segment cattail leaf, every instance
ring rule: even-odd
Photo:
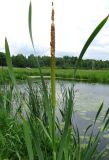
[[[80,137],[79,130],[77,124],[76,125],[76,132],[77,140],[78,146],[80,143]]]
[[[47,131],[41,120],[38,118],[37,119],[44,132],[47,137],[52,144],[52,140]]]
[[[109,113],[109,107],[106,112],[104,117],[103,122],[105,121]]]
[[[10,51],[8,43],[7,38],[5,38],[5,46],[6,60],[7,63],[9,74],[13,84],[14,84],[15,87],[16,85],[16,81],[14,75],[12,64],[11,56],[10,55]]]
[[[68,133],[70,121],[71,119],[73,108],[73,100],[72,99],[73,95],[73,91],[72,90],[70,91],[69,92],[68,106],[66,116],[64,129],[60,144],[59,151],[58,153],[57,160],[61,160],[62,159],[62,155],[65,147],[66,138]],[[66,98],[67,100],[67,95]]]
[[[92,124],[90,124],[86,129],[84,134],[85,136],[88,131],[92,126]]]
[[[103,107],[103,103],[102,102],[101,106],[100,106],[98,111],[95,117],[94,125],[96,122],[96,121],[98,118],[100,114]]]
[[[85,153],[84,160],[88,160],[93,158],[93,156],[97,149],[99,141],[100,141],[100,135],[99,137],[100,133],[99,131],[98,133],[95,137],[95,139],[94,139],[92,144],[89,146],[87,146],[87,152]]]
[[[16,81],[13,70],[12,62],[10,54],[10,51],[8,43],[7,38],[5,38],[5,46],[6,60],[8,68],[8,71],[12,82],[16,90],[16,94],[18,98],[20,98],[20,94],[18,89]],[[17,109],[16,114],[15,112],[15,117],[19,111],[20,111],[21,107],[20,105]]]
[[[100,23],[95,29],[90,36],[83,47],[78,59],[78,60],[76,64],[76,69],[78,65],[85,53],[88,48],[94,39],[100,31],[107,21],[109,16],[109,14],[107,17],[103,19]]]
[[[29,123],[32,135],[32,136],[34,140],[33,142],[35,147],[34,149],[36,150],[38,157],[39,160],[44,160],[43,153],[41,148],[41,144],[38,132],[38,130],[34,128],[35,126],[35,125],[32,120],[28,117],[28,123]]]
[[[68,135],[67,138],[65,145],[64,154],[65,160],[68,160],[69,158],[69,146],[71,138],[71,135],[72,129],[69,129]]]
[[[103,154],[104,156],[106,151],[104,150],[99,153],[98,154],[95,160],[102,160],[103,156]]]
[[[59,109],[60,112],[63,119],[64,120],[65,119],[65,115],[62,109]]]
[[[8,43],[7,38],[5,38],[5,46],[6,60],[8,68],[8,71],[12,82],[17,92],[16,93],[19,98],[20,96],[19,92],[16,81],[13,70],[12,62],[10,54],[10,51]],[[18,107],[16,112],[15,115],[16,116],[19,111],[20,111],[21,107],[22,106]]]
[[[84,138],[83,141],[84,142],[86,135],[88,131],[93,125],[91,123],[86,129],[84,134]],[[91,139],[90,140],[88,144],[89,145],[90,145]],[[92,136],[91,134],[90,139]]]
[[[109,118],[108,118],[103,128],[103,131],[106,129],[109,123]]]
[[[29,31],[30,37],[33,47],[34,47],[33,39],[32,32],[32,6],[31,1],[29,7],[28,21]]]
[[[25,141],[28,153],[29,159],[30,160],[34,160],[33,152],[32,145],[32,141],[30,136],[31,130],[30,132],[30,128],[27,122],[24,120],[23,123],[23,127],[24,131]]]

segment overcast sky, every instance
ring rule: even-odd
[[[54,0],[55,4],[55,13],[56,35],[56,56],[61,56],[65,55],[72,56],[78,56],[85,42],[89,36],[95,28],[101,21],[103,19],[109,14],[109,0]],[[32,49],[31,44],[29,37],[28,30],[28,14],[29,0],[0,0],[0,51],[4,51],[4,40],[6,36],[8,40],[10,46],[11,54],[15,54],[24,52],[25,54],[32,53]],[[42,54],[46,55],[50,55],[49,50],[50,36],[51,0],[31,0],[33,8],[33,36],[37,51],[42,55]],[[109,61],[109,20],[96,38],[91,45],[87,51],[85,58],[108,59]]]

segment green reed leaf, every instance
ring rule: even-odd
[[[109,117],[105,123],[104,128],[103,126],[103,131],[106,129],[109,124]]]
[[[14,75],[12,64],[11,56],[10,55],[10,51],[8,43],[7,38],[5,38],[5,46],[6,60],[7,63],[9,74],[13,84],[14,84],[15,87],[16,85],[16,81]]]
[[[102,160],[104,156],[103,156],[105,153],[105,149],[99,153],[98,154],[95,160]]]
[[[88,126],[85,131],[84,136],[86,135],[88,131],[92,126],[92,124],[88,125]]]
[[[108,108],[105,114],[103,121],[104,122],[109,114],[109,108]]]
[[[29,33],[32,44],[34,46],[32,32],[32,5],[30,1],[29,10],[28,19]]]
[[[102,102],[101,106],[100,106],[98,111],[95,117],[95,119],[94,124],[95,124],[101,112],[103,107],[103,103]]]
[[[86,51],[94,39],[103,27],[107,21],[109,16],[109,14],[107,17],[103,19],[100,23],[95,29],[90,36],[83,47],[78,59],[77,63],[76,64],[76,69],[79,63],[83,57]]]
[[[45,126],[44,126],[42,121],[38,118],[37,119],[44,132],[47,137],[52,144],[52,140],[50,136],[49,135],[49,134],[46,129]]]
[[[34,149],[36,150],[38,157],[39,160],[44,160],[43,153],[41,148],[41,144],[38,131],[38,128],[35,128],[35,124],[33,123],[34,119],[32,121],[31,118],[28,117],[28,123],[29,123],[32,135],[32,138],[35,140],[33,141],[35,148]]]
[[[93,156],[97,149],[99,141],[100,141],[100,136],[99,138],[100,132],[98,132],[98,133],[95,137],[92,143],[93,144],[89,144],[91,145],[86,147],[88,147],[87,150],[87,151],[84,157],[84,160],[88,160],[93,158]]]
[[[67,139],[66,138],[68,134],[70,121],[71,119],[73,108],[73,101],[72,96],[73,98],[73,93],[72,89],[70,90],[69,91],[69,99],[66,95],[66,99],[68,99],[68,106],[66,115],[65,124],[64,130],[61,140],[58,154],[57,159],[57,160],[61,160],[62,159],[62,155],[65,147],[65,144]]]
[[[25,140],[26,145],[29,157],[29,160],[34,160],[34,156],[32,146],[32,141],[30,136],[31,130],[30,132],[30,128],[27,122],[24,120],[23,123],[24,132]]]

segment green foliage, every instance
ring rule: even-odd
[[[27,57],[26,57],[22,54],[17,54],[16,56],[14,55],[10,58],[12,58],[12,63],[14,67],[27,68],[25,67],[30,68],[36,68],[38,67],[37,60],[38,59],[40,63],[40,66],[43,67],[50,67],[50,57],[48,56],[38,56],[38,57],[32,54],[31,54]],[[107,69],[109,68],[109,61],[107,60],[104,61],[102,60],[88,59],[84,59],[83,61],[82,59],[78,66],[79,69],[85,69],[89,70],[90,69],[94,70]],[[77,60],[77,57],[73,57],[65,56],[63,57],[55,57],[56,64],[57,68],[68,69],[74,68]],[[6,65],[6,60],[5,53],[0,53],[0,66],[6,66],[7,64]]]
[[[6,58],[5,53],[1,52],[0,53],[0,66],[6,66]]]
[[[50,57],[48,56],[41,56],[43,57],[39,56],[35,56],[32,54],[27,57],[27,59],[23,54],[19,54],[15,56],[12,56],[12,62],[14,67],[19,67],[23,68],[27,67],[34,68],[38,67],[37,61],[37,57],[39,59],[40,65],[42,67],[50,67]],[[82,59],[78,66],[79,69],[93,69],[91,70],[108,69],[109,67],[109,62],[108,60],[102,61],[104,60],[87,59],[84,59],[83,61]],[[56,64],[56,65],[58,68],[67,69],[74,68],[77,60],[77,57],[73,57],[65,56],[63,57],[57,57],[55,58]],[[6,66],[6,61],[5,63],[4,58],[1,65],[2,66]],[[21,60],[21,62],[18,61]]]
[[[12,109],[13,111],[12,104],[12,98],[9,96],[7,96],[7,92],[4,92],[4,94],[2,90],[2,94],[0,95],[0,99],[3,101],[0,101],[0,158],[3,159],[10,159],[14,160],[17,159],[21,159],[21,156],[24,159],[26,159],[27,155],[26,157],[27,152],[24,139],[24,135],[22,131],[22,123],[19,123],[18,119],[17,121],[17,117],[12,116]],[[11,89],[8,89],[8,93],[10,92],[11,95]],[[1,89],[0,91],[1,93]]]
[[[26,57],[22,54],[17,54],[16,56],[14,55],[10,58],[12,58],[12,63],[14,67],[18,67],[23,68],[27,67],[30,68],[37,68],[38,66],[37,61],[37,57],[38,59],[41,67],[50,67],[50,57],[48,56],[38,56],[38,57],[32,54],[31,54],[27,57]],[[89,69],[87,70],[91,69],[93,70],[108,69],[109,67],[109,61],[107,60],[104,61],[102,60],[88,59],[84,59],[83,61],[82,59],[78,66],[79,69]],[[77,57],[73,57],[65,56],[63,57],[55,57],[56,64],[57,68],[67,69],[74,68],[77,60]],[[6,60],[5,53],[0,53],[0,66],[6,66],[7,64],[6,65]]]
[[[19,54],[15,56],[12,56],[12,62],[15,67],[19,67],[24,68],[27,66],[27,60],[25,56],[21,54]]]
[[[27,59],[28,67],[34,68],[35,67],[37,67],[37,62],[36,57],[32,54],[28,56],[28,61]]]

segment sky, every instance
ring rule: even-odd
[[[109,0],[54,0],[55,12],[56,39],[56,56],[79,56],[83,46],[90,35],[95,28],[109,13]],[[9,43],[11,54],[15,54],[22,53],[26,55],[33,53],[33,51],[28,31],[28,11],[30,0],[0,0],[0,22],[1,20],[0,27],[0,51],[4,51],[4,45],[5,37],[7,37]],[[31,0],[32,4],[32,23],[33,37],[36,49],[37,55],[50,55],[50,34],[51,12],[51,0]],[[98,59],[109,60],[109,20],[97,36],[91,45],[88,49],[84,57],[85,58]]]

